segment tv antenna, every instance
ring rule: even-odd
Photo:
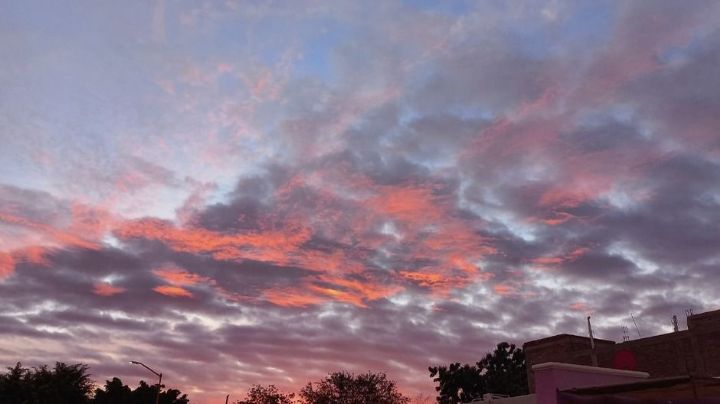
[[[693,309],[691,308],[689,308],[685,310],[686,316],[687,317],[689,317],[693,315],[694,313],[693,314]]]
[[[629,331],[628,327],[624,326],[622,326],[622,330],[623,336],[622,338],[623,342],[629,341],[630,339],[629,334],[628,336],[628,331]]]
[[[679,331],[678,320],[677,315],[674,314],[672,317],[672,323],[674,332],[678,332]]]
[[[641,335],[636,321],[633,314],[631,312],[631,318],[634,324],[639,338],[641,338]]]

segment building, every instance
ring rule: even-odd
[[[557,393],[557,404],[594,403],[627,403],[634,400],[649,404],[655,402],[664,404],[669,402],[676,403],[688,402],[720,403],[720,379],[714,378],[683,376],[650,379],[629,383],[567,389]]]
[[[591,343],[588,337],[563,334],[528,342],[523,345],[527,364],[530,395],[507,398],[487,396],[481,402],[504,404],[518,404],[641,403],[650,404],[673,403],[720,403],[720,310],[688,316],[688,329],[671,333],[617,343],[609,340],[594,339],[595,349],[591,349]]]
[[[705,378],[720,376],[720,310],[688,316],[688,329],[671,333],[632,340],[620,343],[594,338],[598,367],[634,371],[647,372],[650,379],[659,378],[686,377]],[[554,362],[592,366],[592,354],[589,337],[562,334],[525,343],[523,347],[526,355],[529,387],[531,394],[536,390],[533,366],[549,362]]]
[[[650,374],[646,372],[624,370],[573,364],[552,362],[533,365],[533,371],[536,383],[536,389],[534,393],[524,396],[504,398],[487,395],[476,403],[501,404],[665,404],[720,404],[720,378],[681,376],[665,378],[649,378]]]

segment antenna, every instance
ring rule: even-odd
[[[679,331],[678,320],[677,315],[673,315],[672,318],[672,323],[674,332],[678,332]]]
[[[638,333],[638,337],[641,338],[641,335],[635,319],[633,314],[631,312],[631,317],[636,329],[637,333]]]
[[[624,326],[622,326],[623,340],[623,342],[629,341],[630,339],[629,334],[628,336],[628,331],[629,331],[628,327]]]
[[[688,308],[685,310],[686,318],[686,326],[689,330],[689,317],[693,316],[694,315],[693,310],[692,308]]]

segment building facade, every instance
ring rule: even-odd
[[[648,372],[651,378],[662,378],[680,376],[713,377],[720,376],[720,310],[688,316],[688,329],[680,331],[618,343],[609,340],[595,339],[595,352],[591,350],[590,339],[586,337],[563,334],[528,342],[523,345],[526,357],[530,392],[535,392],[534,375],[532,369],[533,365],[549,362],[557,362],[592,366],[592,354],[596,355],[599,367]]]

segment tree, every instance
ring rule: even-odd
[[[158,387],[148,385],[145,381],[140,381],[139,386],[133,391],[118,378],[106,381],[104,389],[97,388],[92,399],[91,395],[94,384],[89,375],[87,365],[81,364],[68,365],[58,361],[52,370],[45,365],[31,369],[23,368],[19,361],[14,367],[8,368],[8,372],[0,375],[0,403],[5,404],[137,404],[154,403]],[[159,404],[188,404],[189,400],[186,395],[175,389],[161,391]]]
[[[115,377],[111,380],[107,380],[103,390],[99,388],[95,390],[95,394],[93,402],[95,404],[132,404],[132,390],[126,385],[122,383],[121,379]]]
[[[525,355],[522,349],[506,342],[501,342],[492,353],[488,353],[481,361],[477,363],[478,368],[483,370],[486,387],[488,393],[492,393],[513,396],[528,394],[528,385]]]
[[[54,368],[50,369],[45,365],[31,370],[22,367],[21,363],[17,363],[15,367],[8,368],[9,372],[0,376],[0,402],[7,404],[32,404],[39,403],[74,404],[89,403],[93,385],[87,372],[88,368],[85,364],[68,365],[58,361]]]
[[[114,378],[110,381],[106,381],[104,388],[95,390],[95,397],[92,404],[138,404],[155,403],[157,389],[156,385],[150,385],[144,381],[140,381],[138,387],[132,390],[118,378]],[[188,404],[189,400],[186,395],[175,389],[169,389],[165,391],[161,391],[159,399],[159,404]]]
[[[486,391],[484,381],[480,371],[477,366],[457,363],[453,363],[448,366],[429,367],[430,377],[433,377],[433,381],[439,384],[435,389],[438,391],[437,402],[441,404],[453,404],[470,402],[474,399],[479,397]]]
[[[334,372],[319,382],[307,384],[300,392],[300,396],[305,404],[365,404],[369,403],[378,404],[408,404],[410,400],[399,392],[394,381],[388,379],[384,373],[367,373],[356,375],[345,372]]]
[[[523,395],[528,393],[526,365],[524,352],[513,344],[503,342],[498,344],[494,351],[488,354],[474,365],[453,363],[448,366],[440,366],[428,368],[433,381],[437,383],[436,390],[438,391],[437,402],[441,404],[452,404],[469,402],[487,393],[499,394],[511,396]]]
[[[279,392],[275,385],[268,385],[267,387],[259,385],[253,385],[248,391],[244,400],[237,401],[236,404],[293,404],[294,393],[286,394]]]
[[[30,402],[31,389],[29,385],[27,375],[30,371],[22,366],[19,361],[14,368],[7,367],[8,373],[0,375],[0,402],[10,404]]]

